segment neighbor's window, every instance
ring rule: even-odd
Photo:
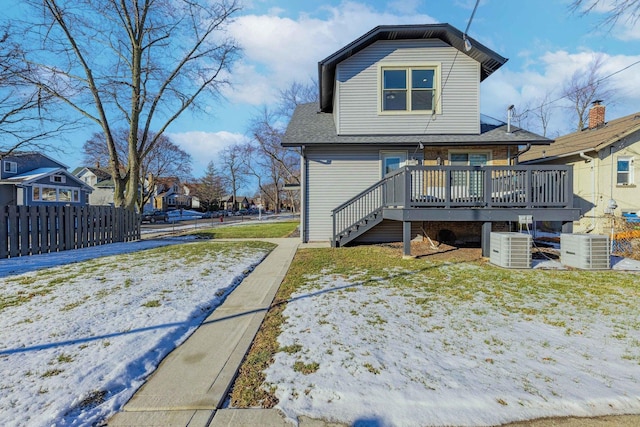
[[[71,193],[72,193],[71,189],[62,189],[62,188],[58,190],[58,201],[61,202],[70,202],[71,200]]]
[[[80,191],[76,189],[61,187],[36,186],[32,186],[32,198],[34,201],[53,202],[80,202]]]
[[[42,187],[41,190],[41,200],[44,201],[56,202],[57,200],[57,189],[54,187]]]
[[[617,185],[631,185],[634,183],[633,178],[633,157],[618,157],[617,162]]]
[[[382,75],[382,98],[381,107],[382,111],[395,111],[428,112],[434,110],[436,95],[436,69],[432,67],[387,67],[381,69]]]
[[[17,163],[12,161],[5,161],[3,162],[4,168],[4,172],[12,173],[16,173],[17,171]]]

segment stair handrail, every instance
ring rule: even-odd
[[[385,195],[385,188],[389,180],[398,174],[405,173],[405,167],[388,174],[383,178],[349,199],[337,207],[332,210],[333,228],[333,245],[340,239],[340,236],[372,214],[381,211],[386,204]],[[339,218],[340,214],[380,188],[380,196],[376,202],[367,209],[359,211],[357,215],[350,221]]]

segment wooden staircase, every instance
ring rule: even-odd
[[[338,247],[343,246],[354,239],[363,234],[382,222],[382,207],[380,209],[370,213],[356,222],[352,225],[338,234],[334,236],[333,246]]]
[[[333,233],[332,246],[339,247],[344,245],[360,236],[382,222],[383,218],[383,209],[385,206],[385,192],[387,177],[381,180],[336,208],[332,211],[333,223]]]

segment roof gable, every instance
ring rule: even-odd
[[[7,160],[15,161],[21,164],[28,164],[36,159],[45,159],[48,161],[65,169],[68,169],[68,166],[59,161],[52,158],[40,152],[30,151],[16,151],[9,153],[0,153],[0,157]]]
[[[92,192],[91,187],[63,168],[47,167],[39,168],[4,179],[3,182],[18,185],[30,185],[35,183],[39,180],[48,176],[59,175],[63,175],[68,179],[80,185],[84,191]]]
[[[443,24],[401,25],[385,25],[376,27],[370,31],[318,63],[320,98],[320,111],[327,112],[332,111],[334,90],[336,65],[376,42],[380,40],[404,40],[439,39],[479,62],[481,66],[481,73],[480,80],[482,81],[504,64],[508,60],[472,38],[465,36],[471,42],[472,48],[469,52],[465,50],[465,37],[461,31],[448,24]]]
[[[535,147],[521,156],[521,162],[533,162],[566,157],[577,155],[582,152],[597,152],[619,141],[632,133],[640,131],[640,111],[608,122],[601,126],[591,129],[587,128],[582,130],[565,135],[556,139],[554,143],[547,147]]]

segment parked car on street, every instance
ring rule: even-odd
[[[155,210],[151,211],[143,212],[141,221],[144,222],[154,223],[159,222],[168,222],[168,215],[166,212],[159,210]]]

